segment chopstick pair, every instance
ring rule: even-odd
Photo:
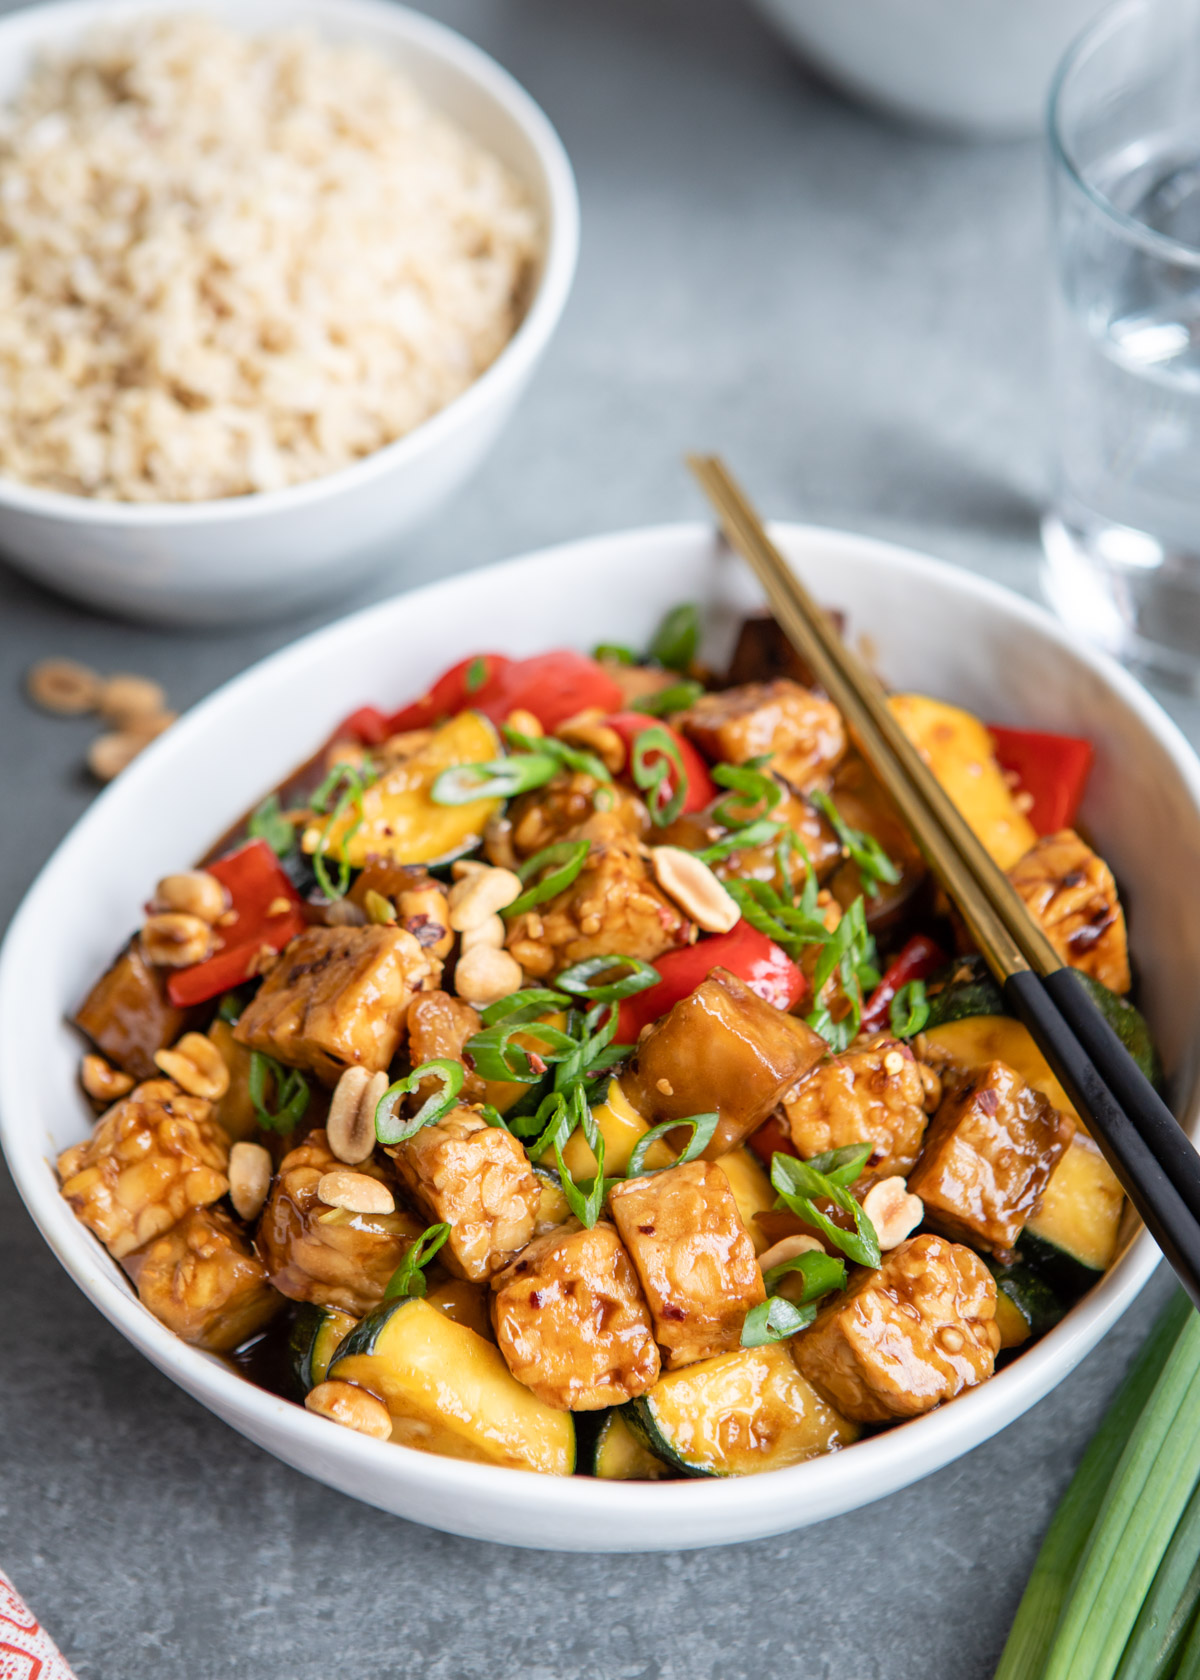
[[[942,788],[894,716],[881,684],[846,644],[771,541],[751,505],[719,458],[688,456],[688,463],[712,504],[729,543],[750,563],[784,632],[842,714],[861,752],[895,803],[932,872],[956,906],[1002,988],[1009,1007],[1023,1021],[1088,1126],[1146,1226],[1196,1304],[1200,1307],[1200,1157],[1072,970],[1064,965],[1007,879]]]

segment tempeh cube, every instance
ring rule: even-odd
[[[917,1160],[928,1119],[924,1106],[924,1089],[918,1064],[909,1048],[885,1033],[862,1041],[851,1049],[826,1059],[783,1096],[783,1107],[792,1141],[802,1159],[850,1145],[870,1142],[872,1150],[866,1169],[874,1176],[907,1175]]]
[[[575,1221],[530,1243],[504,1272],[493,1280],[492,1319],[501,1351],[514,1376],[550,1405],[576,1411],[615,1406],[644,1393],[658,1380],[660,1360],[649,1313],[630,1259],[613,1226],[602,1222],[589,1230]]]
[[[1131,984],[1125,920],[1113,876],[1106,863],[1071,829],[1041,838],[1009,871],[1009,879],[1063,961],[1099,981],[1115,993],[1126,993]]]
[[[711,760],[742,764],[752,759],[769,758],[769,768],[800,790],[820,782],[831,772],[846,750],[846,735],[840,714],[833,703],[787,678],[751,684],[703,695],[675,721]]]
[[[57,1164],[63,1195],[79,1219],[102,1240],[117,1260],[174,1226],[189,1210],[215,1202],[227,1192],[228,1139],[214,1121],[211,1103],[184,1093],[172,1080],[156,1079],[140,1084],[101,1118],[89,1139],[61,1153]]]
[[[504,1129],[489,1127],[477,1111],[462,1105],[397,1148],[395,1155],[397,1170],[420,1207],[432,1221],[447,1223],[451,1229],[441,1256],[452,1273],[472,1281],[483,1281],[501,1270],[532,1239],[541,1198],[541,1187],[519,1142]]]
[[[218,1207],[196,1209],[165,1233],[124,1258],[123,1265],[148,1310],[183,1340],[215,1352],[229,1352],[262,1328],[282,1305],[282,1297],[269,1285],[266,1269],[235,1222]]]
[[[1003,1061],[994,1061],[970,1073],[946,1094],[930,1126],[920,1158],[908,1181],[908,1189],[925,1203],[927,1222],[946,1235],[1000,1254],[1011,1249],[1027,1220],[1036,1213],[1049,1178],[1067,1148],[1074,1131],[1074,1119],[1054,1109],[1052,1104]]]
[[[360,927],[311,928],[286,946],[234,1028],[237,1041],[289,1065],[311,1070],[331,1088],[347,1066],[362,1066],[372,1073],[387,1070],[400,1043],[409,1004],[427,980],[432,984],[441,967],[406,929],[375,925]]]
[[[609,1199],[611,1214],[636,1270],[652,1315],[657,1340],[665,1351],[667,1369],[675,1369],[739,1346],[746,1313],[766,1297],[752,1241],[742,1221],[728,1179],[719,1166],[699,1160],[613,1185]]]
[[[813,1325],[794,1340],[792,1347],[797,1366],[814,1388],[846,1417],[859,1422],[873,1423],[921,1415],[991,1376],[1001,1337],[995,1322],[996,1285],[985,1265],[971,1250],[929,1233],[909,1239],[884,1256],[881,1268],[856,1270],[849,1289],[824,1306]]]
[[[329,1149],[325,1131],[317,1129],[283,1158],[258,1224],[257,1245],[267,1267],[273,1287],[292,1300],[311,1302],[361,1316],[382,1299],[386,1284],[423,1227],[416,1217],[400,1206],[389,1214],[352,1213],[346,1209],[329,1207],[320,1200],[317,1189],[323,1175],[344,1166]],[[372,1159],[357,1165],[353,1171],[388,1182],[388,1174]]]

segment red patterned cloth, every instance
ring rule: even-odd
[[[75,1680],[72,1670],[31,1611],[27,1607],[6,1575],[0,1570],[0,1680]]]

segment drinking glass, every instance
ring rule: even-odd
[[[1128,662],[1194,687],[1200,677],[1200,0],[1121,0],[1080,37],[1059,71],[1051,99],[1049,123],[1057,264],[1054,337],[1058,477],[1052,507],[1043,522],[1044,590],[1063,620]]]

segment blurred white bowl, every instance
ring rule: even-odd
[[[801,54],[849,93],[911,121],[992,137],[1032,135],[1040,129],[1049,88],[1057,64],[1076,35],[1103,9],[1103,0],[754,0],[757,7]]]
[[[339,718],[365,702],[391,707],[424,690],[441,668],[485,646],[520,654],[603,640],[645,645],[663,611],[683,598],[703,603],[706,658],[719,668],[728,657],[737,621],[762,602],[748,574],[702,525],[653,528],[576,543],[399,596],[302,640],[231,682],[162,736],[100,797],[47,864],[18,913],[0,953],[0,1142],[26,1206],[71,1277],[114,1325],[162,1371],[236,1429],[289,1464],[353,1497],[438,1529],[513,1545],[573,1551],[633,1551],[725,1544],[787,1531],[861,1506],[942,1467],[1009,1423],[1061,1381],[1133,1301],[1159,1258],[1144,1231],[1060,1324],[992,1380],[944,1407],[828,1457],[755,1477],[656,1483],[549,1477],[425,1454],[343,1430],[243,1379],[220,1359],[181,1342],[142,1306],[120,1271],[59,1195],[54,1155],[87,1135],[93,1120],[77,1081],[81,1042],[65,1020],[138,920],[149,882],[199,856],[291,766],[308,758]],[[811,527],[779,525],[774,534],[798,572],[871,643],[887,681],[953,699],[991,719],[1090,736],[1097,751],[1082,816],[1121,883],[1144,1004],[1190,1130],[1200,1107],[1200,895],[1182,890],[1200,854],[1200,765],[1171,721],[1116,663],[1077,644],[1041,609],[966,572],[875,541]]]
[[[490,149],[529,187],[544,224],[543,262],[535,295],[519,330],[491,367],[457,399],[405,437],[344,469],[285,490],[209,502],[146,504],[104,502],[31,488],[0,477],[0,554],[29,575],[88,604],[159,622],[213,624],[292,613],[380,567],[395,554],[399,537],[445,501],[479,465],[520,398],[558,322],[572,283],[578,248],[578,200],[569,160],[548,119],[508,73],[458,34],[389,0],[56,0],[0,19],[0,102],[13,96],[40,50],[62,47],[93,27],[169,10],[212,12],[249,32],[305,25],[330,38],[365,42],[382,50],[410,76],[428,100]]]

